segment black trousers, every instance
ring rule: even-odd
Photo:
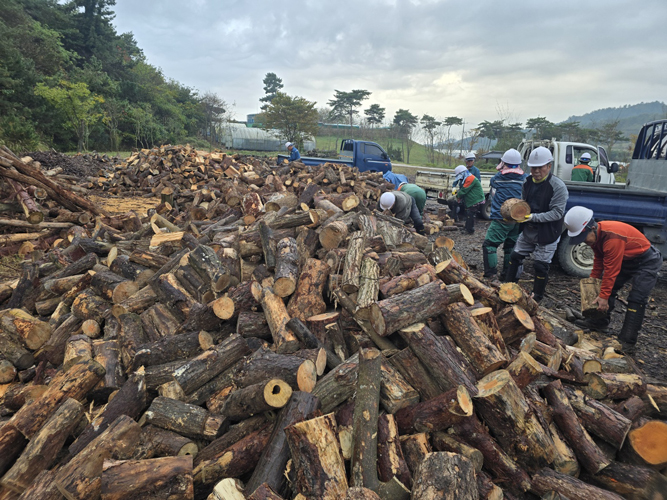
[[[474,233],[474,228],[475,220],[479,211],[484,204],[479,204],[474,206],[466,208],[466,215],[465,213],[466,219],[465,226],[466,232],[470,234]]]
[[[619,273],[615,281],[609,301],[610,311],[614,307],[618,291],[629,281],[631,281],[632,288],[628,295],[628,302],[632,302],[643,305],[647,304],[651,292],[655,286],[658,278],[658,273],[662,267],[663,261],[661,253],[654,247],[652,246],[638,257],[623,262]]]

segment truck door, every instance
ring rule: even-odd
[[[608,172],[608,168],[610,164],[608,158],[606,151],[603,146],[598,146],[598,151],[599,165],[597,169],[595,178],[595,182],[602,184],[615,184],[615,175]]]
[[[358,167],[359,171],[376,171],[384,173],[390,170],[390,161],[387,154],[379,145],[371,143],[358,143],[358,161],[356,166]]]

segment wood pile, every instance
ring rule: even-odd
[[[231,165],[239,174],[223,179],[228,189],[195,204],[183,193],[200,193],[204,187],[171,192],[176,198],[143,219],[134,213],[115,218],[100,215],[88,225],[73,221],[75,230],[52,250],[28,261],[18,282],[0,289],[0,499],[330,499],[340,499],[659,498],[666,488],[667,424],[659,419],[667,409],[667,387],[648,382],[631,360],[584,338],[566,321],[537,305],[519,285],[478,281],[445,235],[429,239],[409,231],[401,222],[372,210],[376,196],[356,193],[357,186],[376,194],[371,178],[332,164],[311,171],[295,162],[261,177],[263,185],[242,180],[257,169]],[[207,210],[219,199],[210,217],[192,218],[193,208]]]

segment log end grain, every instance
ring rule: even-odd
[[[667,461],[667,423],[657,420],[648,422],[644,425],[633,430],[628,434],[629,444],[638,455],[650,465],[659,466],[664,465]]]

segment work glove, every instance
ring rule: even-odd
[[[533,217],[533,214],[528,214],[530,215],[526,215],[523,220],[518,221],[519,223],[523,223],[531,221]]]
[[[458,192],[458,188],[453,188],[452,193],[453,197],[454,195],[455,197]]]

